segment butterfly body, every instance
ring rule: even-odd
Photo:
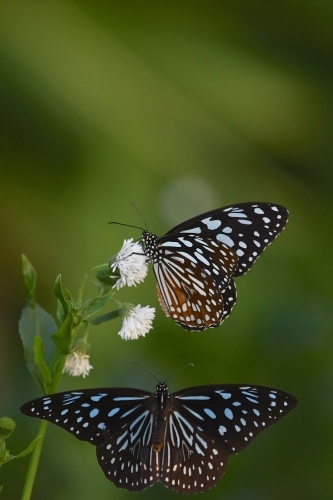
[[[146,259],[152,263],[157,282],[159,300],[164,311],[186,330],[199,330],[218,326],[229,315],[236,301],[237,295],[233,278],[245,274],[262,252],[284,228],[288,219],[288,211],[282,206],[270,203],[261,203],[253,202],[229,206],[204,213],[178,225],[161,237],[154,235],[148,231],[143,231],[142,238]]]
[[[191,494],[204,491],[215,485],[224,473],[230,456],[242,450],[263,430],[286,415],[297,403],[297,399],[285,392],[270,388],[250,385],[212,385],[192,387],[170,394],[166,383],[158,383],[155,393],[129,388],[111,388],[91,389],[60,393],[37,399],[23,405],[20,410],[27,415],[48,420],[63,428],[79,439],[87,441],[96,446],[97,459],[106,477],[117,486],[133,491],[140,491],[160,481],[167,487],[179,492]]]

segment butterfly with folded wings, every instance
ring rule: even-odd
[[[246,273],[263,251],[283,230],[288,220],[288,211],[283,206],[271,203],[250,202],[228,206],[204,213],[188,220],[174,227],[163,236],[158,237],[146,230],[142,234],[143,247],[147,260],[152,263],[157,282],[157,292],[163,311],[185,329],[198,331],[219,326],[230,314],[237,298],[236,287],[233,279]]]

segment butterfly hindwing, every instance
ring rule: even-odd
[[[216,310],[212,312],[216,318],[220,318],[219,312],[222,308],[222,321],[228,317],[232,310],[237,298],[237,293],[235,283],[233,279],[231,279],[225,288],[219,287],[216,289],[215,283],[212,283],[211,288],[216,290],[216,296],[215,300],[216,304]],[[209,327],[216,326],[220,324],[217,320],[215,324],[211,321],[207,324],[207,317],[203,317],[202,313],[194,320],[181,323],[176,315],[175,321],[188,330],[199,330],[200,325],[204,329]],[[161,307],[167,317],[172,316],[168,309],[164,300],[157,280],[156,284],[158,300],[159,300]],[[191,304],[188,304],[188,312],[194,316],[193,312],[193,308]],[[200,298],[197,298],[197,304],[199,308],[198,314],[202,311],[200,304]],[[198,321],[201,320],[201,323]]]
[[[201,330],[211,327],[218,326],[229,313],[233,304],[224,304],[223,289],[228,289],[231,280],[231,276],[237,265],[238,259],[233,250],[224,245],[211,240],[189,235],[179,241],[171,238],[164,243],[160,242],[158,252],[160,258],[154,264],[154,270],[159,290],[158,295],[163,310],[185,329],[192,330]],[[192,253],[188,252],[189,248],[193,249]],[[205,264],[203,268],[198,262]],[[225,299],[229,301],[229,297]]]
[[[126,488],[131,491],[140,491],[150,486],[159,480],[160,460],[160,455],[154,451],[152,442],[154,423],[152,408],[153,401],[149,401],[151,403],[143,408],[137,409],[131,414],[131,420],[127,419],[122,427],[115,433],[108,430],[104,437],[104,441],[96,449],[97,459],[106,477],[110,480],[118,487]]]
[[[192,425],[186,414],[183,418],[183,412],[174,411],[176,412],[170,415],[167,421],[165,444],[163,450],[163,455],[162,466],[160,481],[167,487],[179,493],[199,493],[207,490],[214,486],[222,476],[226,470],[228,464],[229,456],[218,448],[213,438],[205,433],[203,429],[196,424]]]
[[[224,306],[222,314],[222,321],[227,318],[230,314],[236,302],[237,298],[237,293],[235,283],[233,279],[230,279],[230,280],[227,286],[221,290],[221,294],[223,298],[223,302]]]

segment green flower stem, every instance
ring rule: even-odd
[[[82,339],[84,342],[88,343],[89,328],[89,324],[86,320],[84,323],[84,333],[82,337]]]
[[[44,439],[48,421],[42,420],[39,430],[38,435],[40,438],[37,442],[32,452],[25,482],[23,489],[21,500],[30,500],[34,484]],[[49,394],[55,393],[60,382],[63,370],[66,360],[66,356],[62,356],[59,351],[59,361],[55,360],[55,364],[53,367],[53,375],[49,385],[46,389],[46,393]],[[110,265],[106,263],[92,267],[84,276],[78,291],[78,306],[81,310],[83,301],[83,292],[86,281],[92,274],[101,269],[107,268]],[[75,325],[74,330],[78,329],[81,325],[83,321],[79,319],[78,324]],[[75,330],[72,333],[72,339],[75,340]],[[85,338],[86,339],[88,331],[86,329]]]
[[[40,457],[42,446],[44,439],[47,426],[47,421],[42,420],[40,426],[38,434],[40,438],[37,442],[35,447],[32,453],[25,482],[22,495],[21,500],[30,500],[33,487]]]
[[[37,471],[42,447],[48,422],[46,420],[42,420],[38,433],[39,439],[31,455],[27,474],[24,486],[22,495],[21,500],[30,500],[33,487]],[[66,356],[63,356],[58,365],[54,376],[51,388],[50,393],[56,392],[58,386],[62,375],[63,368],[65,364],[66,360]]]
[[[65,365],[67,356],[63,356],[59,362],[57,369],[54,375],[51,387],[49,394],[51,394],[55,393],[57,389],[60,382],[63,371],[63,369]]]
[[[101,269],[103,269],[109,266],[108,262],[104,264],[101,264],[93,267],[85,274],[79,288],[78,295],[78,303],[81,304],[82,304],[83,296],[83,289],[87,279],[88,279],[90,275]]]

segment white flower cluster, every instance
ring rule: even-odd
[[[120,276],[113,287],[119,289],[124,286],[134,286],[144,280],[148,271],[148,263],[141,244],[137,242],[133,242],[133,238],[125,240],[121,249],[113,259],[110,265],[112,272],[118,271]],[[140,305],[136,306],[127,306],[122,309],[123,324],[119,334],[122,339],[127,340],[137,339],[141,336],[145,336],[148,331],[152,328],[152,324],[155,314],[155,309],[148,306],[144,307]]]
[[[152,322],[154,318],[155,314],[155,309],[148,306],[144,307],[138,306],[128,309],[124,312],[123,323],[122,327],[119,333],[122,339],[126,340],[130,340],[137,339],[141,336],[145,336],[145,335],[152,327]]]
[[[93,368],[89,361],[89,355],[80,352],[74,351],[67,356],[65,365],[63,369],[63,373],[67,373],[72,376],[80,376],[82,375],[84,379],[89,373],[92,368]]]
[[[113,272],[119,269],[120,276],[116,283],[113,287],[118,289],[126,285],[129,286],[134,286],[144,280],[148,271],[148,266],[142,246],[137,242],[133,242],[133,238],[125,240],[121,249],[115,257],[114,260],[110,265]]]

